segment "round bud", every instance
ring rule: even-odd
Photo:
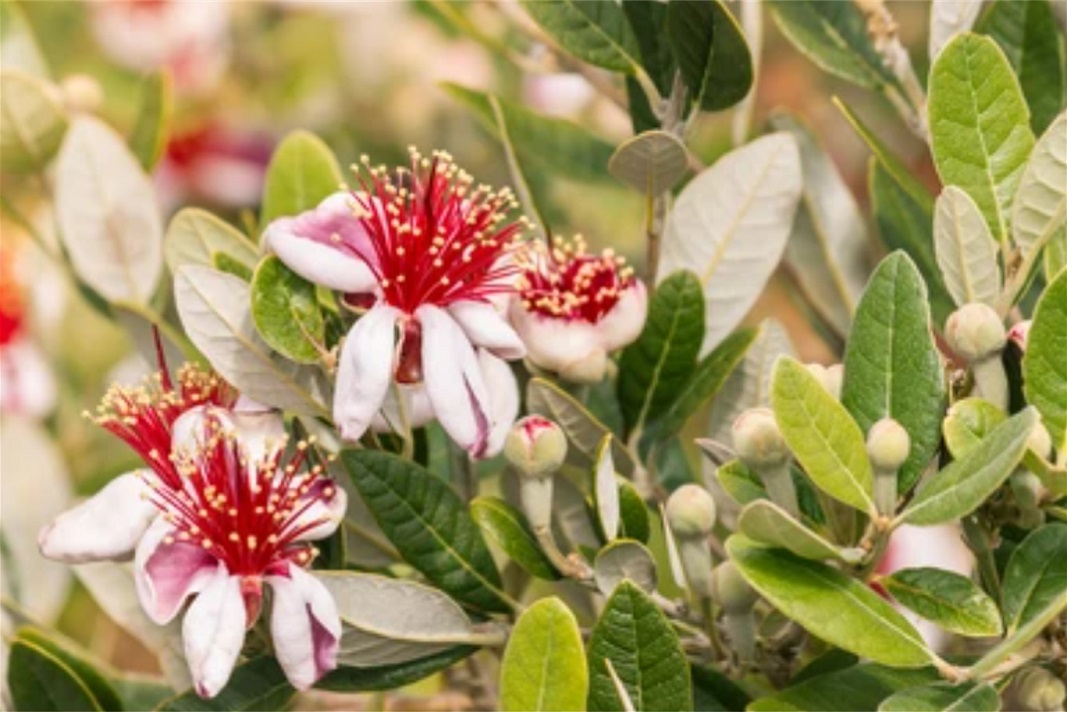
[[[1034,667],[1023,671],[1016,678],[1017,697],[1024,710],[1039,712],[1062,710],[1067,691],[1063,682],[1050,672],[1040,667]]]
[[[65,105],[72,113],[92,113],[99,108],[103,100],[103,93],[99,84],[94,78],[84,74],[74,74],[66,77],[62,80],[61,87],[62,98]]]
[[[867,437],[867,452],[873,466],[876,470],[897,472],[910,454],[910,438],[906,430],[895,420],[891,418],[885,418],[876,422],[871,428]]]
[[[715,568],[712,575],[712,585],[713,597],[722,607],[726,613],[741,613],[746,612],[752,608],[758,599],[758,594],[741,575],[732,561],[727,560]]]
[[[979,303],[969,303],[960,308],[950,316],[946,324],[945,337],[950,348],[969,363],[984,360],[999,353],[1006,344],[1007,334],[1002,321],[996,312],[987,305]]]
[[[668,499],[666,506],[666,514],[671,531],[679,538],[706,537],[711,531],[716,521],[716,507],[714,499],[707,490],[697,484],[686,484],[675,490]]]
[[[759,470],[764,467],[780,466],[788,460],[790,452],[782,436],[771,410],[767,408],[753,408],[745,411],[735,420],[732,431],[735,450],[742,461],[751,468]]]
[[[810,363],[805,365],[807,370],[816,378],[823,387],[827,391],[836,398],[840,398],[840,393],[843,374],[843,368],[839,363],[828,367],[815,363]]]
[[[506,459],[520,474],[529,477],[542,478],[551,476],[564,463],[568,446],[566,437],[558,425],[544,417],[537,415],[530,415],[516,422],[506,437],[503,452]]]

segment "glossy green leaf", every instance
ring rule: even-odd
[[[1043,132],[1057,113],[1062,110],[1067,80],[1067,67],[1064,54],[1064,40],[1058,30],[1048,0],[1035,0],[1031,2],[1013,2],[1009,0],[996,0],[978,23],[977,31],[992,37],[1004,52],[1019,81],[1031,113],[1030,123],[1035,133]]]
[[[1052,523],[1031,532],[1012,553],[1005,570],[1002,583],[1004,619],[1010,634],[1043,615],[1047,609],[1062,610],[1067,603],[1067,525]]]
[[[717,468],[716,477],[728,494],[742,506],[767,497],[765,489],[758,476],[739,460],[735,459],[723,464]]]
[[[667,31],[677,64],[694,103],[700,110],[713,111],[727,108],[741,101],[747,94],[753,83],[753,63],[743,32],[730,12],[720,0],[691,0],[667,5]]]
[[[700,283],[695,274],[686,271],[676,273],[660,283],[650,304],[645,326],[637,340],[625,348],[619,361],[618,398],[628,433],[659,417],[689,384],[704,335],[704,300]]]
[[[93,660],[87,652],[75,649],[71,644],[61,640],[54,634],[32,626],[25,626],[18,629],[15,640],[36,646],[67,667],[82,683],[104,710],[121,710],[123,705],[115,687],[106,676],[110,673],[101,662]]]
[[[568,607],[558,598],[552,597],[539,600],[524,612],[515,625],[505,650],[500,672],[500,704],[505,712],[569,711],[580,712],[584,710],[588,687],[588,674],[584,647],[577,621]]]
[[[288,134],[276,148],[269,164],[265,181],[260,220],[261,228],[278,217],[295,215],[315,207],[325,198],[341,189],[344,179],[338,162],[331,150],[321,139],[307,131],[298,130]]]
[[[345,450],[341,458],[359,492],[383,531],[407,562],[416,568],[441,589],[460,601],[492,611],[508,611],[508,606],[501,597],[501,579],[479,530],[463,504],[446,483],[424,468],[389,453],[366,450]]]
[[[220,258],[224,257],[238,264],[251,275],[258,262],[258,253],[254,244],[235,228],[209,212],[198,208],[184,208],[175,215],[168,226],[164,238],[164,258],[169,269],[175,273],[181,266],[189,264],[221,269]]]
[[[17,70],[5,68],[0,75],[0,116],[4,119],[0,123],[0,168],[6,172],[29,172],[42,169],[57,152],[67,128],[67,119],[65,110],[56,97],[57,89],[42,79]]]
[[[694,709],[704,712],[728,712],[745,709],[752,700],[748,693],[734,681],[714,668],[691,664],[691,671],[694,699]]]
[[[882,702],[877,712],[998,712],[1001,708],[999,695],[996,689],[988,683],[968,682],[956,685],[948,682],[940,682],[897,692]]]
[[[169,117],[172,107],[172,84],[170,76],[166,71],[156,71],[149,75],[144,82],[139,110],[129,138],[130,147],[145,171],[152,171],[160,159],[166,146]]]
[[[1001,290],[1002,282],[995,241],[978,207],[966,192],[955,186],[947,186],[937,200],[935,209],[934,226],[935,254],[946,285],[956,304],[980,303],[994,307]]]
[[[867,30],[867,22],[859,7],[852,3],[822,2],[815,0],[773,0],[771,9],[780,29],[793,44],[824,71],[861,86],[878,90],[887,85],[896,85],[897,81],[873,45]]]
[[[942,628],[965,636],[982,637],[1000,635],[1003,629],[997,605],[987,594],[968,578],[951,571],[937,568],[910,568],[895,571],[891,576],[881,579],[881,584],[900,603],[924,618],[937,624]]]
[[[677,635],[655,603],[633,583],[623,582],[614,591],[593,629],[588,648],[590,687],[587,708],[590,712],[623,710],[605,662],[609,660],[637,710],[671,710],[682,712],[693,708],[689,668]]]
[[[927,526],[956,520],[970,513],[984,502],[1010,475],[1025,454],[1028,439],[1037,420],[1036,412],[1031,406],[998,426],[977,445],[924,482],[898,519],[906,523]]]
[[[1006,240],[1008,235],[1008,212],[1023,169],[1034,144],[1034,137],[1029,125],[1029,111],[1014,73],[1004,54],[992,39],[965,32],[949,42],[935,62],[930,74],[928,109],[932,152],[938,172],[944,185],[957,185],[969,194],[980,209],[994,236],[999,240]]]
[[[651,533],[648,509],[644,500],[633,485],[626,481],[618,480],[620,509],[620,523],[619,536],[647,543]]]
[[[1059,115],[1049,128],[1038,140],[1022,175],[1012,208],[1012,240],[1026,258],[1043,248],[1048,252],[1054,252],[1062,246],[1067,245],[1067,112]],[[1050,279],[1058,272],[1054,271],[1047,275]]]
[[[580,59],[602,68],[630,74],[640,65],[637,59],[639,53],[637,40],[620,6],[615,3],[606,3],[587,0],[523,0],[522,5],[542,28],[563,48]]]
[[[784,550],[764,548],[740,535],[734,535],[726,543],[727,552],[746,580],[781,612],[799,623],[814,635],[834,645],[876,662],[897,667],[919,667],[930,663],[933,657],[916,630],[892,606],[864,584],[827,565],[798,557]]]
[[[669,190],[686,175],[689,167],[689,155],[684,143],[672,134],[664,131],[655,130],[644,132],[620,144],[608,161],[608,170],[614,176],[644,194],[654,196]]]
[[[641,63],[662,96],[669,94],[677,65],[671,47],[666,28],[668,9],[667,5],[656,0],[631,0],[620,4],[636,37]],[[647,106],[647,98],[632,77],[627,77],[628,88],[634,84],[639,95]],[[631,101],[631,115],[635,112]],[[654,120],[654,125],[658,128],[659,122]]]
[[[968,398],[956,402],[949,409],[943,422],[943,433],[946,444],[953,457],[958,459],[980,442],[1008,417],[1000,408],[981,398]]]
[[[832,497],[862,511],[873,511],[874,505],[871,496],[873,473],[867,457],[863,434],[845,409],[802,364],[789,357],[781,357],[776,365],[772,383],[771,400],[776,420],[787,444],[814,483]]]
[[[174,689],[160,678],[151,677],[138,674],[116,677],[112,681],[123,703],[123,708],[127,710],[154,710],[166,700],[174,696]]]
[[[843,550],[808,528],[779,506],[766,499],[758,499],[745,506],[738,519],[738,530],[754,541],[786,549],[803,558],[812,560],[835,559],[853,563],[859,562],[861,552],[853,550]]]
[[[270,347],[292,361],[300,363],[317,363],[325,349],[324,323],[317,299],[315,286],[286,267],[277,256],[269,255],[260,262],[251,281],[251,311],[257,330]]]
[[[1067,449],[1067,346],[1067,330],[1064,326],[1067,321],[1067,271],[1063,271],[1046,289],[1038,303],[1028,338],[1027,350],[1023,360],[1024,388],[1028,402],[1036,406],[1062,460]]]
[[[751,712],[810,712],[815,709],[824,712],[855,712],[859,710],[875,710],[882,701],[898,691],[906,690],[938,680],[938,675],[932,668],[916,669],[900,669],[869,663],[862,663],[844,669],[826,673],[801,682],[769,696],[754,701],[747,709]]]
[[[347,693],[392,690],[409,685],[449,667],[455,663],[468,657],[478,649],[473,646],[456,646],[445,651],[407,662],[367,668],[361,667],[341,666],[327,674],[315,684],[318,689]]]
[[[7,660],[7,691],[16,709],[64,712],[76,710],[104,710],[102,704],[93,694],[89,686],[62,660],[36,643],[17,639],[12,643]]]
[[[196,712],[274,710],[283,709],[297,692],[288,682],[280,666],[273,656],[264,655],[247,661],[236,666],[225,688],[211,699],[203,699],[192,689],[167,700],[156,709],[162,712]]]
[[[844,358],[844,375],[841,400],[865,433],[877,421],[887,417],[895,418],[907,431],[911,440],[911,453],[899,472],[898,489],[904,493],[916,482],[937,449],[940,438],[940,422],[945,394],[943,370],[940,356],[931,336],[930,314],[925,284],[913,261],[903,252],[895,252],[883,260],[871,278],[858,306]],[[908,373],[908,378],[899,378],[900,373]]]
[[[561,576],[542,551],[522,512],[503,500],[495,497],[482,496],[472,501],[470,505],[470,513],[485,535],[499,546],[509,557],[530,574],[543,579],[558,580]]]

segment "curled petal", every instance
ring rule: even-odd
[[[332,495],[316,499],[313,504],[295,519],[291,526],[298,529],[309,528],[296,537],[295,541],[314,541],[328,537],[334,532],[343,520],[347,510],[347,493],[332,481],[327,480],[326,485],[332,491]]]
[[[239,578],[227,574],[224,568],[220,567],[203,588],[189,608],[183,620],[182,631],[185,654],[197,694],[205,698],[214,697],[227,683],[240,652],[245,636],[246,611]]]
[[[400,316],[399,310],[380,302],[360,318],[348,334],[341,352],[334,402],[334,419],[342,437],[347,440],[355,440],[361,437],[384,402],[392,378],[395,344],[395,325]]]
[[[647,313],[647,290],[641,281],[635,280],[620,295],[619,300],[611,310],[596,324],[604,351],[610,352],[622,348],[635,340],[643,329]]]
[[[53,523],[41,530],[38,536],[38,546],[45,557],[71,563],[81,563],[103,560],[125,560],[132,555],[135,547],[159,511],[147,498],[148,488],[137,473],[128,473],[113,480],[91,498],[60,515]]]
[[[449,306],[447,310],[463,330],[472,344],[488,350],[500,358],[511,360],[522,358],[526,352],[526,348],[516,332],[507,322],[503,315],[493,306],[487,303],[471,301],[460,301]]]
[[[335,601],[322,583],[299,567],[290,564],[286,573],[268,576],[267,580],[274,592],[271,620],[271,632],[276,656],[290,683],[299,690],[307,689],[326,673],[336,667],[341,633],[341,624]]]
[[[490,402],[490,431],[485,456],[491,457],[501,452],[505,440],[518,414],[520,402],[517,382],[513,372],[506,362],[484,350],[479,350],[478,359],[488,390]]]
[[[138,595],[143,609],[154,622],[162,625],[172,620],[190,596],[202,590],[221,568],[218,560],[196,542],[182,541],[175,538],[176,531],[161,517],[155,520],[137,546],[134,565],[134,576]]]
[[[426,389],[438,420],[454,441],[475,457],[482,457],[487,449],[490,427],[490,403],[486,386],[475,352],[466,335],[448,313],[433,305],[422,305],[415,313],[423,328],[422,361]]]
[[[573,364],[587,361],[597,352],[603,352],[602,340],[595,325],[583,320],[558,318],[528,311],[517,298],[512,303],[509,314],[512,323],[527,347],[527,359],[538,368],[554,372],[564,372]]]

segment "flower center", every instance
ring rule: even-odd
[[[206,440],[190,451],[176,453],[174,458],[181,480],[179,488],[148,478],[144,478],[151,491],[150,498],[177,532],[167,543],[182,541],[198,544],[225,564],[230,575],[256,577],[271,573],[279,564],[291,561],[304,567],[318,553],[311,545],[299,541],[299,537],[330,520],[323,510],[311,510],[318,504],[327,505],[336,495],[335,483],[324,475],[324,467],[319,463],[304,471],[306,451],[312,442],[301,440],[290,457],[277,447],[257,462],[249,463],[235,434],[224,430],[218,420],[209,425]]]
[[[356,216],[370,241],[374,255],[360,255],[377,276],[385,301],[411,315],[422,303],[443,306],[459,300],[482,300],[493,294],[513,292],[517,268],[507,256],[515,250],[520,231],[526,223],[525,217],[508,221],[508,214],[518,206],[509,188],[495,191],[484,185],[474,186],[472,176],[456,167],[448,153],[436,152],[428,159],[412,148],[410,169],[400,167],[390,174],[384,166],[371,166],[368,157],[362,158],[362,166],[356,168],[363,192],[353,194],[356,205]]]
[[[625,259],[607,248],[598,256],[587,254],[585,241],[580,235],[568,241],[558,237],[554,239],[551,247],[541,242],[531,245],[521,257],[522,274],[518,286],[520,296],[526,309],[549,317],[570,320],[582,320],[594,325],[617,304],[624,290],[633,285],[635,279],[633,269],[626,265]]]

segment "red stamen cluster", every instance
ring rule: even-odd
[[[257,577],[273,572],[278,564],[292,562],[306,566],[318,552],[297,538],[327,521],[328,517],[307,517],[306,512],[318,502],[327,503],[337,494],[334,482],[325,475],[322,463],[306,468],[306,454],[314,439],[299,442],[292,455],[286,455],[283,447],[275,447],[257,462],[249,463],[237,435],[225,430],[218,420],[211,420],[205,441],[193,450],[176,453],[174,460],[182,481],[177,489],[145,477],[151,491],[150,498],[177,532],[165,542],[185,541],[198,544],[225,565],[230,576]]]
[[[635,281],[633,269],[627,265],[624,258],[607,248],[598,256],[586,254],[587,245],[580,235],[571,240],[554,238],[551,248],[544,243],[535,243],[524,253],[520,262],[523,271],[517,287],[526,310],[547,316],[568,320],[582,320],[595,324],[617,304],[623,291]]]
[[[508,221],[506,216],[518,205],[509,189],[494,191],[486,185],[473,186],[473,177],[456,167],[448,153],[434,152],[430,159],[411,149],[411,169],[400,167],[390,174],[385,166],[372,166],[364,156],[362,167],[354,166],[364,193],[355,193],[356,214],[371,242],[374,254],[360,256],[375,271],[386,302],[411,315],[422,303],[443,306],[458,300],[483,300],[491,294],[513,292],[516,267],[504,257],[515,249],[525,218]]]
[[[24,325],[24,315],[25,305],[21,286],[17,280],[15,272],[14,256],[14,250],[7,248],[0,248],[0,347],[7,345],[21,333]]]
[[[189,409],[202,405],[212,405],[229,408],[235,402],[237,394],[229,385],[213,372],[206,371],[192,364],[185,364],[178,370],[176,387],[164,368],[134,387],[112,386],[105,395],[93,420],[126,443],[171,487],[181,487],[181,481],[172,458],[171,440],[174,422]]]

